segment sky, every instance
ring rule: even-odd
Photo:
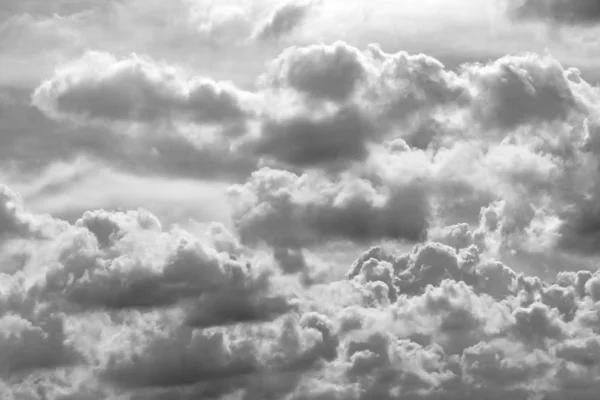
[[[0,11],[0,398],[10,400],[394,400],[593,400],[600,387],[600,1],[591,0],[1,0]]]

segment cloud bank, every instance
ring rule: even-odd
[[[195,234],[178,227],[167,228],[147,210],[89,211],[73,223],[26,211],[18,197],[5,188],[3,232],[12,233],[2,238],[3,273],[0,309],[2,367],[0,381],[4,392],[15,398],[165,398],[188,399],[200,397],[223,398],[239,395],[243,398],[362,399],[382,398],[449,399],[503,398],[592,399],[599,387],[597,377],[600,326],[597,319],[598,273],[589,271],[559,272],[551,281],[523,274],[490,257],[487,251],[499,222],[494,210],[482,209],[479,227],[472,232],[465,223],[437,231],[436,238],[404,252],[376,246],[364,251],[348,269],[345,280],[316,280],[307,286],[267,256],[244,245],[246,235],[252,236],[252,231],[229,232],[223,225],[213,224],[205,233]],[[255,236],[265,239],[261,226],[255,226]],[[299,222],[278,226],[282,233]]]
[[[90,50],[60,65],[24,97],[8,89],[0,99],[0,153],[6,161],[2,173],[24,177],[22,197],[6,185],[0,186],[0,391],[8,399],[141,399],[414,400],[501,400],[592,400],[600,389],[600,275],[596,263],[600,241],[599,89],[577,69],[566,66],[550,54],[522,53],[451,67],[429,54],[385,50],[378,44],[359,46],[340,40],[316,44],[298,43],[277,50],[249,84],[214,78],[182,63],[147,54]],[[90,207],[65,215],[40,213],[22,199],[33,190],[41,202],[68,187],[73,203],[77,186],[93,187],[103,199],[118,182],[91,172],[100,165],[128,175],[131,200],[141,188],[129,183],[144,181],[148,192],[171,188],[175,193],[156,193],[154,198],[182,199],[173,208],[189,207],[191,195],[174,182],[209,181],[229,188],[216,206],[200,199],[196,207],[202,210],[226,209],[229,219],[190,224],[187,214],[174,224],[145,207]],[[270,9],[269,17],[256,26],[255,39],[244,44],[259,49],[267,40],[293,36],[295,29],[311,20],[313,2],[288,2]],[[593,8],[558,2],[519,2],[518,18],[547,18],[585,25],[593,20]],[[74,169],[65,168],[70,157],[77,157]],[[174,185],[149,186],[170,179]]]

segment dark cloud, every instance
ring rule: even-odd
[[[301,25],[308,16],[312,8],[315,5],[313,0],[293,0],[284,2],[277,6],[264,21],[260,22],[255,29],[253,36],[260,40],[270,40],[277,39],[292,32]]]
[[[77,62],[71,64],[58,71],[54,77],[41,84],[33,94],[33,103],[47,113],[109,122],[118,121],[149,122],[182,118],[193,122],[206,124],[231,122],[243,119],[250,111],[245,109],[242,101],[243,93],[229,83],[218,83],[209,79],[186,80],[174,69],[135,55],[120,61],[108,53],[88,52]]]
[[[336,341],[331,336],[331,328],[326,316],[315,314],[309,314],[300,319],[286,319],[278,332],[272,331],[271,354],[265,353],[259,343],[254,342],[248,337],[228,337],[223,333],[202,333],[185,328],[178,329],[166,337],[153,339],[135,360],[128,360],[116,356],[104,374],[105,378],[117,385],[130,388],[175,388],[164,392],[172,395],[178,392],[183,395],[210,397],[216,397],[240,390],[244,390],[249,398],[260,398],[264,396],[284,396],[293,390],[303,372],[309,370],[320,360],[328,360],[332,358],[331,349],[335,349]],[[167,374],[163,373],[165,366],[171,371]],[[303,343],[307,338],[312,343]],[[187,365],[195,365],[191,370]]]
[[[417,182],[393,188],[389,193],[380,193],[367,180],[349,180],[331,181],[327,179],[315,179],[309,175],[299,176],[293,173],[265,168],[254,173],[248,182],[230,189],[234,207],[234,221],[243,241],[247,243],[259,243],[263,241],[275,247],[296,248],[318,243],[322,240],[335,239],[347,239],[363,242],[385,238],[416,241],[424,237],[428,226],[429,210],[426,189]]]
[[[506,56],[493,63],[483,66],[473,65],[465,68],[464,72],[472,81],[480,96],[474,101],[474,111],[482,121],[487,122],[490,126],[508,129],[528,123],[561,120],[568,118],[574,111],[581,110],[585,108],[577,98],[569,81],[569,76],[557,60],[547,57],[543,58],[534,54],[530,54],[517,57]]]
[[[267,398],[336,399],[408,398],[430,400],[516,397],[526,399],[541,391],[549,399],[587,400],[598,383],[586,374],[596,371],[600,322],[596,300],[600,299],[600,279],[596,271],[562,272],[553,282],[526,275],[486,256],[495,234],[505,224],[499,207],[484,209],[478,229],[460,223],[431,233],[436,242],[423,243],[406,252],[374,246],[359,257],[350,268],[346,280],[304,286],[298,277],[280,274],[262,261],[245,263],[247,254],[258,254],[240,244],[237,237],[219,224],[211,225],[205,235],[195,235],[180,228],[165,229],[157,218],[144,211],[89,211],[73,224],[45,218],[45,224],[55,225],[56,235],[25,248],[31,255],[22,268],[0,281],[0,354],[5,362],[0,369],[0,384],[15,394],[32,393],[31,397],[70,398],[75,395],[126,395],[132,398],[220,398],[237,393],[247,400]],[[279,245],[278,261],[303,255],[278,241],[276,233],[285,234],[284,226],[307,230],[309,237],[323,233],[345,235],[353,230],[321,215],[313,221],[293,208],[282,215],[300,217],[270,232],[259,224],[239,226],[242,242],[246,233],[255,233],[251,239]],[[237,190],[241,200],[261,197],[272,202],[248,204],[257,216],[276,205],[273,198],[294,199],[297,183],[309,177],[263,169],[264,178]],[[38,379],[32,389],[10,383],[14,378],[25,379]],[[37,227],[42,216],[27,214]],[[389,215],[407,215],[402,208]],[[380,231],[356,230],[374,236]],[[334,206],[346,204],[341,198]]]
[[[216,81],[187,79],[173,68],[135,56],[118,61],[105,54],[106,69],[84,60],[64,68],[36,90],[36,103],[55,124],[37,146],[65,137],[63,145],[49,148],[58,156],[67,142],[130,170],[241,179],[229,189],[232,212],[231,231],[223,224],[212,224],[205,233],[165,225],[147,211],[88,211],[73,223],[29,212],[8,188],[0,192],[0,265],[0,336],[0,379],[0,390],[19,398],[69,398],[77,393],[106,398],[192,399],[196,398],[390,400],[504,399],[589,400],[599,388],[600,272],[583,270],[566,249],[579,256],[593,253],[597,243],[598,157],[596,113],[599,93],[574,69],[565,68],[550,56],[516,55],[485,63],[469,63],[453,71],[428,55],[388,54],[374,44],[362,51],[339,41],[331,45],[291,47],[274,60],[252,94]],[[43,135],[9,126],[0,139],[11,149],[25,149]],[[351,257],[362,246],[378,245],[359,255],[342,281],[338,259]],[[3,119],[18,109],[43,125],[44,115],[3,103]],[[83,138],[59,135],[61,123]]]
[[[0,317],[0,325],[3,326],[3,331],[0,335],[0,355],[3,361],[0,367],[0,377],[7,377],[25,375],[38,370],[53,369],[70,366],[82,362],[83,358],[69,343],[65,331],[63,318],[54,315],[25,317],[21,315],[8,314]]]
[[[88,52],[80,59],[57,70],[54,76],[41,84],[32,95],[33,109],[23,104],[9,106],[18,112],[17,118],[7,114],[10,129],[5,132],[6,140],[20,153],[38,150],[44,157],[36,161],[44,166],[56,159],[72,158],[74,152],[108,160],[116,167],[140,174],[162,174],[201,178],[236,180],[246,175],[255,166],[256,160],[235,151],[229,140],[245,134],[247,121],[253,114],[253,95],[238,89],[230,83],[201,78],[187,78],[177,69],[143,57],[133,56],[119,60],[108,53]],[[32,138],[19,137],[17,133],[26,128],[31,129],[32,116],[39,131],[24,132]],[[200,129],[202,135],[182,133],[182,123],[190,129]],[[16,160],[20,163],[32,156],[28,154]]]
[[[231,149],[225,138],[211,143],[200,143],[191,138],[177,133],[177,129],[172,126],[149,127],[139,134],[129,135],[121,130],[99,125],[75,124],[50,118],[38,109],[30,105],[28,93],[24,89],[0,90],[6,94],[4,101],[0,101],[0,118],[2,125],[0,132],[0,153],[7,164],[24,176],[31,177],[37,176],[50,166],[58,162],[71,162],[81,156],[106,162],[115,168],[139,175],[173,176],[198,179],[237,181],[247,176],[256,166],[257,162],[253,156]],[[237,122],[233,125],[228,126],[227,130],[241,129]]]
[[[287,299],[270,291],[270,272],[253,272],[248,266],[223,253],[219,253],[186,236],[179,236],[174,232],[162,232],[161,225],[155,217],[145,210],[125,213],[118,212],[110,213],[104,211],[88,212],[75,223],[75,227],[86,227],[95,237],[98,243],[83,234],[65,250],[73,253],[63,257],[61,267],[49,271],[41,290],[41,296],[45,298],[63,297],[72,304],[75,311],[100,309],[113,310],[139,309],[144,310],[173,306],[183,301],[192,302],[186,323],[196,326],[224,325],[272,319],[291,310],[293,306]],[[120,254],[121,248],[130,246],[150,246],[152,242],[155,247],[152,254],[135,256]],[[141,247],[139,251],[149,251]]]
[[[283,121],[266,121],[263,126],[261,138],[254,144],[255,150],[258,154],[271,157],[278,161],[293,166],[303,167],[322,166],[326,168],[331,165],[343,165],[351,161],[360,161],[368,155],[367,145],[372,134],[372,124],[361,116],[358,110],[348,109],[342,109],[333,115],[314,120],[303,116],[287,119]]]
[[[594,0],[513,0],[508,2],[508,8],[510,16],[517,19],[522,19],[539,20],[562,24],[575,25],[593,25],[600,22],[600,3]]]

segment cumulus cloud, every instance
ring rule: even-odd
[[[227,177],[230,220],[216,221],[203,231],[193,224],[174,225],[144,209],[90,209],[69,220],[30,211],[10,188],[0,188],[0,361],[0,391],[16,398],[48,399],[91,398],[154,399],[234,398],[287,400],[458,399],[588,400],[597,397],[600,367],[600,273],[589,257],[598,249],[598,88],[548,54],[522,54],[450,68],[432,56],[405,52],[388,53],[374,44],[361,48],[341,41],[285,48],[246,89],[210,78],[197,78],[180,68],[140,55],[120,57],[96,51],[58,69],[33,92],[33,104],[53,122],[86,139],[97,155],[135,173]],[[311,5],[287,2],[276,9],[258,38],[286,35],[307,16]],[[52,180],[40,184],[46,195],[62,189]],[[189,202],[185,189],[173,196]],[[97,178],[96,187],[117,181]],[[209,202],[198,202],[198,209],[209,209]]]
[[[302,278],[281,274],[259,250],[246,247],[260,241],[287,250],[290,258],[297,249],[331,235],[349,238],[358,232],[380,239],[397,231],[351,229],[351,225],[331,225],[327,212],[357,219],[351,212],[365,212],[372,218],[386,213],[386,196],[365,208],[344,208],[344,199],[310,198],[310,185],[327,183],[291,173],[266,169],[253,175],[254,183],[232,189],[237,202],[259,201],[240,212],[236,230],[230,233],[222,224],[211,224],[205,233],[192,233],[177,227],[167,227],[146,210],[89,211],[72,224],[19,209],[33,221],[44,219],[46,225],[55,225],[56,234],[43,240],[25,238],[20,251],[28,255],[19,268],[3,275],[0,294],[0,324],[6,327],[0,341],[0,353],[4,354],[0,380],[14,397],[27,393],[33,398],[59,398],[77,393],[132,398],[222,398],[237,394],[249,398],[358,399],[405,397],[419,399],[500,397],[510,395],[526,398],[542,393],[548,399],[573,398],[587,400],[599,383],[588,377],[597,369],[595,352],[600,324],[597,316],[598,272],[562,272],[550,281],[522,274],[486,254],[503,222],[493,207],[482,211],[479,228],[472,230],[464,223],[432,231],[432,240],[406,251],[376,246],[364,252],[349,269],[345,280],[307,285]],[[17,377],[26,383],[16,387],[9,383]],[[321,186],[320,193],[327,194],[328,186]],[[393,215],[408,215],[402,209]]]
[[[38,173],[58,162],[70,163],[74,158],[83,158],[107,162],[114,168],[139,175],[164,176],[217,180],[237,180],[247,175],[256,165],[255,156],[235,150],[229,140],[244,134],[247,117],[241,109],[227,112],[219,107],[226,103],[227,91],[221,93],[217,83],[203,84],[204,90],[211,87],[217,89],[212,99],[198,91],[194,105],[188,104],[188,111],[184,111],[178,104],[170,104],[180,110],[168,110],[167,97],[176,102],[180,101],[161,89],[156,92],[148,87],[144,89],[137,85],[169,84],[160,80],[153,83],[142,79],[143,73],[140,69],[140,81],[114,85],[111,89],[93,85],[86,88],[89,102],[83,100],[75,102],[77,109],[62,109],[57,102],[61,95],[69,96],[76,91],[58,92],[33,93],[33,101],[36,107],[31,107],[28,101],[23,101],[21,93],[10,94],[15,100],[13,104],[4,104],[0,111],[10,117],[2,139],[7,160],[15,164],[23,174]],[[111,93],[128,103],[115,108]],[[101,104],[120,110],[121,115],[111,115]],[[154,109],[144,117],[138,111],[143,109]],[[84,93],[76,89],[78,97]],[[231,98],[233,108],[237,100]],[[194,119],[193,113],[202,120]],[[62,146],[68,141],[69,147]],[[130,107],[128,112],[124,107]]]
[[[105,121],[122,121],[149,122],[180,117],[195,122],[208,124],[234,122],[244,118],[250,111],[243,105],[245,94],[229,83],[219,83],[209,79],[187,80],[176,72],[177,70],[134,54],[128,58],[119,60],[110,54],[101,52],[88,52],[79,60],[59,69],[54,77],[41,84],[33,94],[33,103],[41,109],[51,114],[62,115]]]
[[[361,79],[366,77],[366,61],[359,50],[342,42],[337,42],[331,45],[315,45],[304,47],[291,47],[282,52],[271,64],[269,73],[262,78],[275,89],[289,87],[299,92],[318,99],[337,101],[342,101],[348,98],[354,91]]]
[[[42,298],[63,298],[71,304],[74,310],[81,309],[149,309],[172,306],[184,300],[189,310],[188,325],[207,326],[271,319],[292,309],[294,305],[279,295],[270,293],[270,272],[266,270],[250,270],[249,266],[237,260],[236,254],[221,253],[195,239],[183,231],[163,232],[157,219],[145,210],[130,213],[86,212],[82,218],[74,223],[76,228],[86,228],[76,235],[59,257],[60,264],[48,271],[45,280],[39,287]]]
[[[133,155],[153,166],[179,173],[194,171],[233,180],[243,178],[261,164],[304,176],[340,190],[337,181],[353,182],[358,191],[371,192],[361,204],[387,203],[364,207],[360,220],[338,217],[351,222],[313,223],[326,237],[361,239],[385,238],[418,240],[434,218],[439,226],[464,221],[477,222],[481,208],[494,202],[503,203],[504,222],[498,240],[524,243],[528,250],[557,247],[581,251],[583,241],[569,239],[587,230],[578,221],[594,220],[581,215],[594,191],[593,156],[595,151],[597,90],[584,80],[576,69],[566,68],[549,55],[526,54],[506,57],[487,63],[468,63],[453,71],[432,57],[423,54],[387,53],[375,44],[361,50],[340,41],[331,44],[289,47],[271,62],[252,93],[216,82],[186,78],[181,70],[137,56],[119,60],[105,53],[90,53],[77,63],[57,71],[56,76],[39,86],[34,95],[34,103],[52,117],[62,115],[88,122],[97,120],[146,124],[144,135],[127,136],[127,152],[111,156],[126,166]],[[391,204],[401,204],[402,211],[414,206],[410,223],[403,217],[385,218],[378,210],[395,210]],[[88,94],[92,102],[60,103],[72,93]],[[111,109],[115,102],[95,101],[115,94],[126,103]],[[177,126],[170,135],[158,121],[166,119]],[[180,125],[185,121],[201,125],[196,133]],[[319,178],[319,170],[344,176]],[[578,187],[566,189],[573,181]],[[536,194],[524,199],[523,193]],[[361,208],[353,201],[352,209]]]
[[[253,34],[253,37],[260,40],[268,40],[277,39],[291,32],[301,25],[308,16],[311,10],[315,5],[315,0],[293,0],[282,3],[272,10],[269,16],[262,21],[258,23]]]
[[[233,186],[230,190],[233,205],[234,221],[243,241],[247,243],[266,243],[277,247],[292,248],[304,247],[328,239],[348,239],[360,242],[386,238],[416,241],[424,237],[427,231],[429,212],[425,190],[416,182],[384,190],[374,186],[368,180],[352,179],[331,180],[308,174],[300,176],[290,172],[265,168],[253,173],[249,181],[243,185]]]
[[[64,319],[59,315],[51,315],[30,316],[11,313],[0,316],[0,324],[3,328],[0,340],[0,354],[3,360],[0,370],[0,376],[6,378],[31,373],[36,370],[55,369],[76,364],[82,361],[82,355],[69,343],[64,326]]]

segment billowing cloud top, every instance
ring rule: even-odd
[[[449,28],[483,12],[479,0],[399,2],[402,14],[391,3],[375,0],[372,13],[353,2],[248,2],[232,0],[217,5],[201,0],[128,0],[111,3],[83,2],[78,12],[58,0],[57,16],[27,3],[28,15],[3,16],[18,9],[0,6],[1,32],[26,32],[21,50],[0,42],[0,56],[23,67],[37,48],[47,62],[33,85],[0,77],[0,202],[0,398],[12,400],[141,399],[407,400],[593,400],[600,389],[600,274],[597,263],[600,246],[600,90],[589,75],[555,53],[501,51],[506,55],[432,51],[436,25],[445,26],[448,41],[458,46],[464,37]],[[515,24],[514,18],[552,20],[583,36],[592,34],[596,11],[591,2],[525,1],[511,3],[510,15],[495,13],[499,39],[506,22],[516,36],[535,24]],[[420,33],[418,38],[394,34],[397,24]],[[75,47],[63,48],[65,38],[77,39]],[[439,15],[450,9],[460,11],[460,17]],[[387,25],[385,13],[402,19]],[[52,32],[42,44],[31,39]]]

